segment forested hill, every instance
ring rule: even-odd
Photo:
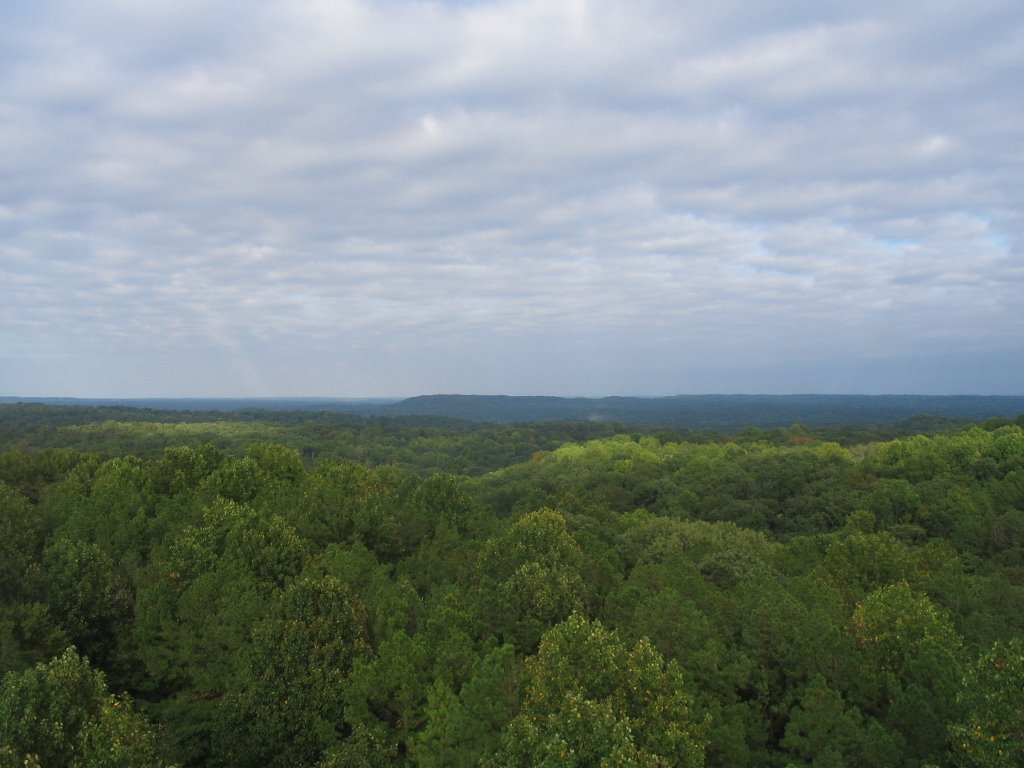
[[[565,397],[437,394],[404,399],[302,398],[223,398],[117,399],[35,398],[0,397],[0,404],[29,403],[66,406],[123,407],[161,411],[228,412],[274,411],[296,413],[330,412],[377,416],[429,416],[495,423],[583,421],[729,431],[738,431],[748,427],[771,428],[787,427],[797,423],[813,426],[878,427],[924,415],[963,422],[1016,417],[1024,413],[1024,396],[828,395],[681,395],[666,397],[563,398]]]
[[[580,421],[584,420],[617,422],[627,424],[651,424],[702,429],[738,430],[748,426],[771,428],[788,426],[793,424],[871,426],[887,424],[924,414],[952,419],[981,420],[996,417],[1014,417],[1024,412],[1024,396],[820,395],[686,395],[652,398],[626,397],[586,398],[532,397],[465,395],[431,395],[411,398],[381,407],[381,412],[390,414],[443,416],[482,421],[511,422],[562,420]]]
[[[112,408],[131,408],[145,410],[188,412],[237,412],[242,411],[317,412],[374,413],[383,406],[397,402],[400,398],[341,398],[319,397],[244,397],[222,398],[186,397],[168,398],[101,398],[0,396],[0,405],[27,404],[69,407]]]

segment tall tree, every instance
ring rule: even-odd
[[[155,732],[143,716],[137,712],[128,700],[112,696],[107,690],[105,678],[71,647],[50,662],[21,672],[6,675],[0,688],[0,765],[38,765],[47,768],[157,768],[165,764],[159,752]]]
[[[634,766],[648,768],[698,768],[704,764],[705,723],[696,715],[678,664],[669,663],[644,639],[630,649],[613,632],[576,614],[544,634],[538,653],[527,661],[528,685],[522,709],[509,725],[493,764],[506,768],[540,765],[563,767]]]
[[[937,762],[942,759],[949,724],[957,719],[956,695],[960,684],[963,652],[962,641],[948,617],[925,596],[914,592],[904,581],[872,592],[857,606],[852,616],[852,628],[864,665],[864,685],[858,693],[862,711],[902,735],[907,745],[904,760],[911,764],[918,761]]]
[[[490,623],[504,638],[526,653],[532,650],[545,630],[565,618],[582,605],[583,584],[580,572],[583,553],[567,528],[565,518],[554,510],[543,508],[524,516],[513,524],[505,534],[489,541],[481,557],[484,590],[482,608],[490,617]]]
[[[329,747],[341,741],[345,733],[344,710],[344,684],[354,659],[366,649],[361,605],[344,584],[329,576],[315,579],[304,578],[292,583],[273,601],[268,617],[255,624],[250,640],[235,657],[235,673],[225,696],[223,724],[218,739],[229,764],[237,766],[278,766],[309,765],[320,759]]]

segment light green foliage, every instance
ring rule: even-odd
[[[963,768],[1015,768],[1024,764],[1024,639],[1014,638],[1006,642],[998,642],[969,667],[958,701],[963,709],[963,717],[950,727],[955,763]]]
[[[305,469],[299,451],[272,443],[256,443],[249,446],[246,450],[246,457],[253,459],[260,468],[264,470],[272,480],[293,485],[299,483],[305,475]]]
[[[151,464],[150,473],[155,490],[168,497],[186,491],[193,491],[225,461],[225,455],[209,443],[195,448],[184,446],[166,448],[161,459]]]
[[[100,450],[122,454],[131,453],[141,455],[159,453],[169,446],[211,444],[222,446],[226,444],[245,445],[262,440],[273,440],[286,435],[282,428],[250,419],[238,421],[219,420],[162,422],[127,420],[138,415],[134,409],[122,409],[124,418],[61,427],[58,432],[61,443],[79,446],[84,450]]]
[[[914,574],[915,565],[913,555],[907,546],[887,532],[874,533],[856,533],[836,540],[829,546],[822,565],[825,579],[851,603],[861,598],[870,591],[910,578]]]
[[[532,649],[546,629],[565,618],[581,605],[583,586],[580,570],[582,555],[578,545],[567,529],[565,518],[556,511],[545,508],[527,514],[515,522],[504,535],[488,541],[481,558],[481,569],[484,574],[484,609],[490,616],[491,623],[505,640],[524,650]]]
[[[948,655],[950,662],[957,661],[962,642],[949,620],[927,597],[913,592],[904,581],[873,591],[865,600],[858,604],[853,614],[852,627],[860,647],[877,668],[900,675],[908,673],[917,654],[931,648]]]
[[[316,764],[316,768],[389,768],[396,764],[397,752],[396,748],[388,739],[382,729],[372,730],[356,723],[351,734],[345,740],[331,747],[323,759]]]
[[[948,462],[938,449],[936,441],[921,435],[917,435],[906,439],[896,440],[883,444],[872,458],[870,466],[882,476],[896,477],[913,482],[928,480],[950,468]]]
[[[0,752],[0,765],[16,765],[21,757],[26,765],[36,764],[50,768],[155,768],[164,764],[158,752],[155,732],[127,700],[112,696],[107,691],[103,674],[92,667],[70,647],[58,658],[20,673],[10,673],[4,677],[0,694],[0,742],[8,751],[6,757]]]
[[[416,763],[424,768],[471,768],[479,763],[480,754],[467,745],[461,731],[468,718],[457,695],[445,680],[438,678],[427,692],[424,726],[415,738],[410,750],[416,757]]]
[[[929,438],[920,435],[883,444],[868,460],[867,465],[881,476],[896,477],[915,483],[929,480],[944,474],[983,480],[1003,477],[1024,467],[1024,429],[1016,425],[1006,425],[990,431],[976,426],[954,435]]]
[[[600,624],[575,615],[545,633],[537,654],[527,661],[528,685],[523,707],[507,728],[495,766],[675,766],[697,768],[703,764],[704,726],[694,708],[678,665],[665,662],[649,643],[643,640],[630,649]]]
[[[723,552],[732,552],[749,561],[769,562],[781,547],[763,533],[746,529],[729,522],[709,522],[701,520],[678,520],[653,515],[643,509],[621,517],[623,532],[619,535],[618,548],[623,554],[627,564],[631,565],[642,560],[660,560],[670,556],[681,555],[698,562],[711,555]]]
[[[250,503],[259,496],[270,492],[275,484],[271,474],[253,458],[248,456],[241,459],[229,459],[205,479],[202,486],[205,493],[212,497],[218,497],[238,503]]]

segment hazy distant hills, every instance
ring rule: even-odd
[[[922,415],[973,422],[995,417],[1014,418],[1024,413],[1024,396],[818,395],[687,395],[647,398],[636,397],[574,398],[531,396],[429,395],[403,399],[267,398],[203,399],[196,398],[126,399],[28,398],[0,397],[0,403],[30,402],[57,405],[98,406],[122,406],[159,410],[192,411],[279,411],[342,412],[374,416],[428,416],[500,423],[554,421],[602,421],[629,424],[653,424],[700,429],[741,429],[747,426],[770,428],[802,423],[811,426],[839,425],[870,426],[889,424]]]
[[[398,402],[400,398],[342,398],[310,397],[258,398],[82,398],[60,397],[0,397],[0,404],[28,403],[69,406],[124,407],[144,409],[178,411],[220,411],[224,412],[269,410],[278,411],[338,411],[360,413],[379,410],[381,406]]]
[[[453,417],[481,421],[504,422],[563,420],[591,420],[710,429],[741,428],[745,426],[780,427],[800,423],[811,425],[847,425],[868,426],[886,424],[922,415],[962,420],[982,420],[994,417],[1012,418],[1024,413],[1024,396],[973,396],[755,395],[686,395],[654,398],[612,397],[595,399],[579,398],[454,395],[432,395],[411,398],[381,407],[381,412],[398,415],[425,415]]]

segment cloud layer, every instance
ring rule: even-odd
[[[557,0],[481,2],[227,2],[33,2],[0,14],[0,391],[28,395],[397,395],[442,391],[577,394],[662,394],[703,391],[1020,392],[1024,371],[1024,190],[1024,11],[1017,2],[781,3],[752,12],[750,4]]]

